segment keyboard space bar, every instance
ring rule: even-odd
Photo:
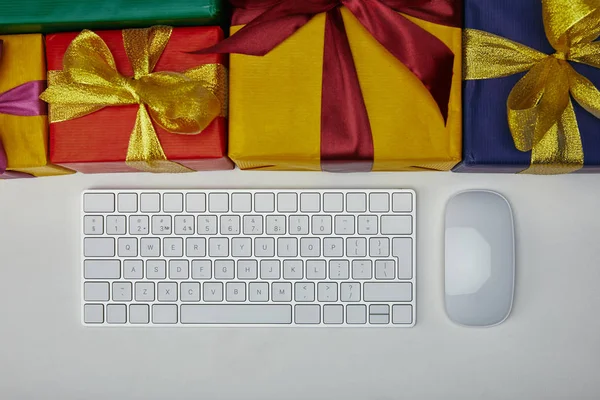
[[[180,319],[182,324],[291,324],[292,320],[292,309],[291,305],[277,305],[267,304],[255,305],[249,304],[229,305],[217,304],[211,305],[205,304],[181,305],[181,312]]]

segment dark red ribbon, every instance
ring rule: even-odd
[[[243,28],[226,40],[201,52],[214,53],[233,53],[258,56],[266,55],[308,22],[319,13],[327,12],[325,32],[322,97],[321,136],[321,151],[322,169],[328,171],[371,171],[374,157],[373,135],[348,39],[340,10],[341,5],[347,7],[376,40],[401,62],[424,84],[435,100],[445,121],[447,120],[453,73],[454,54],[442,41],[397,12],[439,24],[456,27],[461,27],[462,0],[230,0],[235,8],[232,24],[246,24]]]

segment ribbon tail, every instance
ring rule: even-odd
[[[374,147],[372,133],[366,106],[363,97],[351,50],[340,9],[336,8],[328,12],[326,20],[323,71],[322,106],[321,121],[321,163],[323,171],[336,172],[367,172],[372,170],[374,156]]]
[[[441,40],[382,3],[378,0],[348,0],[344,4],[380,44],[384,46],[392,55],[406,66],[423,84],[431,94],[438,106],[445,122],[447,122],[454,65],[454,53]]]
[[[136,119],[135,125],[130,138],[126,161],[127,165],[144,172],[163,173],[175,173],[192,172],[194,171],[177,163],[168,160],[163,150],[145,105],[140,105]]]
[[[462,25],[462,8],[463,10],[462,0],[439,0],[435,1],[425,0],[410,1],[404,0],[378,0],[392,9],[417,18],[437,24],[460,28]]]

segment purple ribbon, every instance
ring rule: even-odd
[[[6,114],[20,116],[33,116],[44,115],[48,112],[46,104],[38,98],[45,89],[46,82],[42,80],[27,82],[3,93],[0,93],[0,114]],[[7,157],[3,146],[0,139],[0,179],[7,178],[16,178],[31,177],[31,175],[12,171],[6,171],[8,163]],[[0,59],[2,58],[3,42],[4,41],[0,40]]]

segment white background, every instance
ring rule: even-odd
[[[199,399],[378,399],[600,399],[600,176],[578,175],[554,177],[471,175],[440,173],[335,175],[314,173],[278,173],[234,171],[170,176],[135,174],[63,177],[0,182],[0,399],[163,399],[168,400]],[[218,328],[100,329],[80,326],[80,264],[79,255],[80,193],[86,189],[117,188],[245,188],[411,188],[417,191],[418,237],[417,246],[418,316],[414,329],[224,329]],[[461,328],[449,322],[443,306],[443,217],[445,204],[452,194],[470,188],[492,189],[505,195],[513,207],[517,232],[517,283],[513,313],[503,325],[486,329]]]

